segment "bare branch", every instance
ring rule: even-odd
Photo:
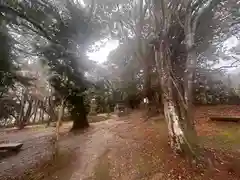
[[[162,18],[162,25],[165,30],[166,26],[165,28],[166,25],[166,21],[165,12],[165,5],[164,0],[161,0],[161,4]]]
[[[15,48],[13,49],[19,52],[23,52],[22,53],[32,56],[38,56],[38,54],[36,53],[30,52],[23,49],[19,47],[14,46],[13,48]]]
[[[176,8],[175,13],[175,15],[179,24],[182,28],[184,28],[184,24],[182,22],[180,18],[179,12],[181,12],[182,6],[183,5],[180,5],[180,6],[179,10],[178,8]],[[180,4],[184,3],[182,1],[177,5],[175,6],[178,7],[179,5]]]
[[[231,26],[234,26],[240,24],[240,20],[238,20],[233,22],[232,21]]]
[[[92,0],[91,7],[89,13],[89,21],[91,21],[95,14],[96,10],[96,4],[95,0]]]
[[[2,5],[0,5],[0,11],[3,12],[10,13],[14,14],[23,19],[24,19],[29,22],[35,27],[40,30],[40,31],[44,36],[45,37],[49,40],[52,41],[52,39],[44,28],[32,19],[25,14],[27,13],[22,13],[8,6]]]
[[[231,56],[235,59],[237,59],[228,66],[222,66],[218,68],[217,68],[213,70],[219,71],[230,68],[238,67],[238,65],[234,65],[238,62],[240,63],[240,59],[233,56]]]
[[[208,6],[202,7],[201,8],[199,12],[198,12],[196,17],[195,17],[193,21],[193,25],[192,27],[193,31],[192,32],[194,33],[196,31],[197,25],[198,22],[200,17],[205,13],[212,10],[220,1],[221,0],[210,0],[207,5]]]

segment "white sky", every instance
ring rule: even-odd
[[[239,41],[235,36],[233,36],[231,37],[224,42],[224,48],[227,50],[229,50],[238,45]]]
[[[107,61],[107,58],[110,52],[118,47],[119,43],[117,40],[110,40],[106,42],[104,46],[99,49],[99,50],[95,52],[91,52],[87,53],[87,55],[91,61],[92,60],[95,61],[99,63],[103,63],[103,62]]]
[[[223,46],[225,53],[230,53],[229,55],[231,55],[230,51],[233,48],[237,46],[240,42],[235,36],[233,36],[229,38],[224,42]],[[224,59],[220,58],[220,60],[219,64],[215,65],[215,68],[219,68],[223,66],[230,66],[235,60],[236,62],[236,60],[232,58],[232,60],[227,60],[227,61]],[[238,67],[226,68],[227,72],[232,72],[238,68],[239,66],[239,63],[235,63],[237,64],[234,64],[234,66],[237,65]],[[235,56],[237,57],[236,54]],[[232,55],[234,55],[233,53]]]
[[[95,45],[100,46],[98,45],[104,44],[98,51],[92,52],[88,52],[87,55],[89,58],[89,59],[99,63],[103,63],[103,62],[107,61],[108,56],[110,52],[118,47],[119,43],[119,41],[117,40],[108,40],[107,38],[105,39],[104,39],[95,43]],[[224,48],[227,52],[228,51],[232,48],[238,45],[239,41],[236,37],[232,36],[234,37],[230,37],[224,44]],[[232,62],[221,60],[220,59],[220,63],[216,66],[225,66]],[[229,70],[236,69],[234,68],[230,68]]]

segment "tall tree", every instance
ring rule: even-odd
[[[161,86],[162,102],[163,100],[165,118],[168,125],[169,134],[171,145],[175,152],[186,152],[194,156],[196,155],[194,149],[198,147],[191,108],[193,99],[193,85],[196,68],[207,66],[211,63],[208,61],[209,53],[215,55],[221,48],[220,44],[233,34],[233,32],[226,23],[229,19],[222,19],[224,15],[228,14],[227,18],[234,19],[234,25],[237,21],[232,15],[231,8],[235,1],[220,1],[212,0],[196,1],[192,0],[182,1],[168,1],[164,0],[156,1],[146,1],[140,0],[138,1],[128,1],[118,5],[113,3],[105,4],[105,9],[108,13],[104,17],[110,17],[113,21],[110,25],[111,29],[115,29],[111,33],[115,39],[117,36],[120,40],[120,47],[115,54],[122,61],[135,59],[139,59],[139,64],[143,64],[144,73],[147,74],[146,67],[152,68],[151,71],[157,72]],[[152,66],[151,59],[156,59]],[[128,56],[127,58],[123,58],[124,54]],[[215,58],[212,64],[217,62]],[[150,81],[145,79],[145,83]],[[116,58],[112,56],[109,58]],[[135,7],[130,9],[129,7]]]
[[[73,125],[73,129],[83,128],[88,126],[87,118],[86,117],[87,113],[85,109],[83,93],[87,87],[88,84],[84,77],[84,73],[87,69],[85,65],[85,58],[82,52],[85,48],[83,45],[86,40],[89,36],[91,32],[90,24],[90,19],[79,5],[70,0],[60,4],[44,0],[40,0],[30,2],[25,0],[17,2],[13,1],[5,2],[1,2],[0,9],[4,13],[5,19],[7,19],[12,28],[22,33],[26,32],[31,35],[33,42],[36,42],[30,52],[36,55],[45,57],[47,63],[51,70],[56,75],[51,78],[51,82],[56,91],[60,96],[61,98],[65,99],[74,121]]]
[[[211,43],[214,36],[213,34],[209,36],[207,36],[221,27],[214,27],[209,25],[219,12],[218,6],[221,1],[212,0],[206,1],[188,1],[174,2],[176,1],[167,2],[164,0],[159,1],[155,1],[154,11],[156,24],[162,25],[160,26],[156,26],[157,32],[159,32],[159,39],[154,43],[155,53],[155,58],[161,83],[163,94],[163,99],[165,119],[167,120],[171,145],[176,152],[187,152],[192,155],[196,156],[194,148],[197,148],[197,140],[194,128],[194,122],[192,112],[193,90],[193,86],[195,71],[197,67],[198,60],[204,48],[208,48]],[[202,21],[209,26],[200,25]],[[222,3],[226,3],[223,0]],[[204,33],[206,31],[209,33]]]

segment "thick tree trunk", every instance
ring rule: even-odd
[[[197,139],[194,132],[195,132],[194,127],[189,126],[190,117],[184,101],[184,96],[178,87],[178,84],[174,80],[171,73],[171,61],[165,51],[164,47],[160,44],[160,48],[155,50],[155,55],[157,67],[158,72],[161,85],[162,95],[162,101],[164,108],[164,114],[168,129],[170,145],[174,152],[178,153],[182,153],[187,155],[196,157],[196,141]]]
[[[163,98],[164,110],[164,114],[168,129],[169,135],[169,139],[171,147],[175,153],[183,153],[192,156],[196,156],[196,147],[197,139],[193,132],[191,128],[188,128],[187,121],[187,114],[183,114],[180,112],[181,110],[177,108],[179,106],[176,101],[172,97],[168,96],[168,97]]]
[[[88,124],[87,116],[81,113],[81,116],[80,114],[79,119],[74,119],[73,121],[73,125],[71,130],[74,131],[74,130],[78,130],[83,129],[89,127],[89,122]]]
[[[71,111],[71,116],[73,120],[73,125],[71,130],[74,131],[74,130],[78,130],[83,129],[89,127],[89,124],[87,118],[87,113],[84,102],[84,98],[81,96],[79,96],[78,99],[78,106],[74,107]]]
[[[149,101],[149,105],[150,103],[151,105],[154,100],[154,92],[152,88],[151,77],[151,67],[147,65],[145,65],[146,67],[144,69],[144,89],[145,97],[147,97]]]
[[[87,116],[83,114],[80,112],[81,114],[79,117],[79,119],[74,119],[73,121],[73,125],[71,131],[79,130],[89,127],[89,122],[88,124]]]
[[[184,133],[180,125],[180,118],[178,112],[177,112],[173,102],[172,100],[164,100],[164,111],[165,119],[167,123],[169,135],[170,144],[174,151],[177,152],[181,152],[182,150],[182,148],[185,143]]]

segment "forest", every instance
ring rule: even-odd
[[[214,131],[225,132],[223,125],[207,124],[206,120],[211,121],[224,119],[224,123],[229,123],[234,133],[230,135],[232,139],[240,137],[238,128],[239,124],[225,121],[239,121],[240,87],[239,73],[240,55],[240,2],[235,0],[99,0],[0,0],[0,7],[0,80],[0,142],[13,141],[21,141],[20,134],[27,137],[34,136],[34,131],[32,135],[28,134],[31,129],[38,129],[35,137],[41,139],[39,132],[56,136],[56,140],[60,145],[62,141],[70,142],[66,140],[63,134],[70,133],[67,138],[71,139],[71,143],[81,146],[82,138],[93,136],[95,127],[97,133],[110,131],[118,126],[120,130],[116,130],[120,136],[126,134],[133,138],[125,128],[134,126],[140,130],[132,130],[142,142],[151,143],[150,135],[146,135],[145,131],[154,131],[154,138],[161,136],[155,142],[160,142],[164,139],[161,146],[168,146],[170,155],[181,159],[187,167],[191,165],[183,179],[199,178],[191,168],[213,169],[215,173],[223,173],[223,178],[238,179],[240,174],[231,171],[231,178],[228,170],[219,169],[220,164],[216,165],[213,156],[231,161],[229,156],[234,159],[240,159],[240,143],[236,141],[237,150],[233,152],[227,151],[228,156],[221,151],[206,147],[202,143],[201,133]],[[98,56],[96,62],[88,56],[99,51],[108,43],[113,41],[117,42],[117,46],[111,50],[103,62],[104,57]],[[95,139],[97,150],[105,142],[104,135],[94,133],[102,140]],[[207,175],[198,179],[217,179],[217,175],[212,172],[211,177]],[[94,179],[112,179],[103,175]],[[135,179],[129,176],[116,179]],[[136,179],[155,179],[147,176]],[[23,179],[35,179],[29,176],[23,176]],[[169,179],[162,175],[156,179]],[[4,159],[10,158],[0,156],[0,162]],[[181,172],[175,172],[176,176],[180,176]],[[169,178],[174,180],[180,178],[174,177]],[[45,147],[39,143],[40,149]],[[175,161],[174,167],[179,167]],[[59,179],[74,179],[63,177]],[[163,131],[165,135],[161,138]],[[226,142],[221,139],[221,143]],[[120,116],[122,111],[124,115]]]

